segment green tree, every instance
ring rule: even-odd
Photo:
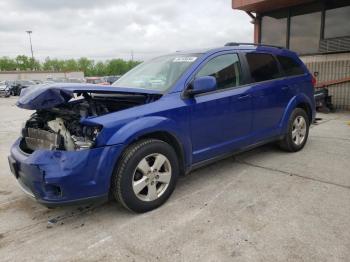
[[[107,61],[107,71],[109,75],[120,75],[125,73],[128,69],[127,64],[124,60],[120,59],[114,59]]]
[[[52,59],[51,60],[48,56],[45,60],[45,61],[42,66],[43,69],[49,71],[63,71],[64,65],[64,60]]]
[[[77,61],[73,59],[69,59],[64,61],[63,70],[66,71],[78,71],[79,69]]]
[[[30,66],[32,70],[41,70],[41,65],[39,61],[34,59],[34,60],[31,58],[29,58],[30,64],[32,66]]]
[[[140,64],[142,62],[138,61],[129,60],[128,62],[127,60],[128,72],[130,70],[134,67]]]
[[[26,70],[31,69],[32,65],[31,61],[27,56],[23,55],[18,55],[15,60],[16,60],[16,64],[18,69],[21,70]]]
[[[94,63],[94,61],[92,60],[87,59],[89,58],[82,57],[77,61],[78,65],[78,69],[82,71],[84,71],[85,75],[89,76],[93,75]]]
[[[93,76],[116,75],[120,75],[125,73],[135,66],[139,64],[139,61],[126,61],[122,59],[113,59],[105,61],[96,62],[93,60],[83,57],[79,59],[69,59],[67,60],[46,58],[44,62],[39,62],[41,61],[31,59],[31,58],[24,55],[18,55],[15,59],[7,57],[0,57],[0,70],[4,71],[17,70],[31,70],[62,71],[84,71],[85,76]]]
[[[11,71],[16,70],[17,65],[15,60],[8,57],[1,57],[0,60],[0,71]]]
[[[108,74],[107,71],[107,69],[106,64],[100,61],[101,62],[97,62],[94,67],[94,74],[98,76],[103,76]]]

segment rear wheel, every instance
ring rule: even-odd
[[[287,133],[284,138],[280,142],[280,147],[285,150],[291,152],[296,152],[302,149],[305,145],[307,141],[308,137],[310,123],[307,114],[304,110],[300,108],[296,108],[292,113],[289,120],[288,125],[288,129]]]
[[[135,143],[128,147],[123,155],[113,176],[112,181],[112,193],[117,200],[125,207],[135,212],[146,212],[156,208],[163,204],[169,198],[175,187],[179,171],[177,156],[173,148],[168,144],[160,140],[152,139],[146,139]]]

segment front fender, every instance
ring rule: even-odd
[[[157,116],[149,116],[147,117],[139,118],[132,121],[128,123],[123,126],[114,134],[110,137],[106,144],[107,145],[123,144],[126,146],[130,144],[134,141],[143,136],[156,132],[165,132],[169,134],[175,138],[178,142],[182,148],[185,160],[186,167],[191,163],[191,142],[190,137],[186,132],[178,123],[171,119],[165,117]]]
[[[290,116],[295,108],[300,104],[303,103],[309,105],[310,108],[312,112],[312,117],[314,117],[314,113],[312,107],[312,102],[309,97],[302,93],[300,93],[292,98],[289,102],[285,110],[281,120],[280,122],[281,134],[283,134],[287,133],[288,123]]]

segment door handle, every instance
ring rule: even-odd
[[[287,91],[289,88],[289,86],[284,86],[280,89],[282,89],[282,91]]]
[[[243,94],[245,95],[240,95],[238,98],[238,100],[244,100],[249,98],[252,96],[249,94]]]

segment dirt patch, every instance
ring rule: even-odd
[[[37,208],[33,205],[33,204],[31,199],[23,198],[17,198],[19,199],[12,200],[1,204],[0,207],[0,212],[8,211],[10,209],[14,209],[29,212],[29,211],[31,212]]]

